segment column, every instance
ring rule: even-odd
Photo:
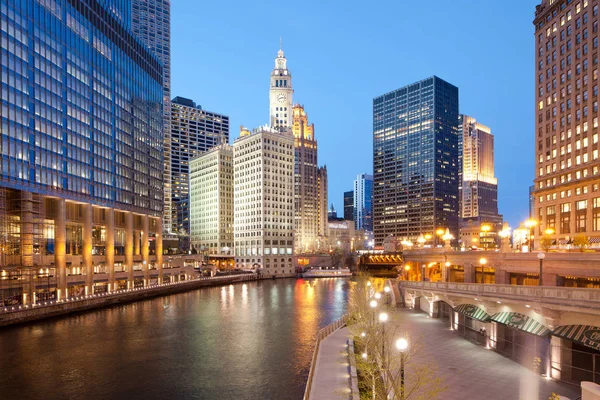
[[[472,264],[465,264],[464,267],[464,282],[467,283],[473,283],[475,278],[475,266]]]
[[[57,273],[57,299],[62,301],[68,297],[67,288],[66,261],[66,204],[65,199],[56,199],[56,214],[54,222],[54,239],[55,243],[54,254],[55,266]]]
[[[142,259],[144,278],[144,287],[148,287],[150,282],[149,275],[149,244],[148,240],[149,234],[149,218],[147,214],[145,214],[140,217],[142,217],[141,248]]]
[[[128,280],[127,284],[129,289],[132,289],[134,285],[133,264],[133,249],[134,245],[133,228],[133,214],[129,211],[125,213],[125,263],[127,270],[128,276]]]
[[[106,216],[106,225],[105,223],[106,233],[105,251],[106,257],[106,266],[108,270],[108,292],[111,293],[116,290],[115,285],[114,257],[115,254],[114,249],[114,209],[110,208],[105,210]]]
[[[133,254],[135,255],[139,255],[141,254],[140,247],[140,233],[134,230],[133,233],[133,237],[134,249]]]
[[[157,217],[156,220],[155,244],[156,254],[156,260],[158,271],[158,284],[162,284],[163,278],[163,251],[162,228],[162,217]]]
[[[83,242],[82,255],[83,267],[86,272],[86,287],[85,291],[86,295],[93,295],[93,290],[94,274],[92,262],[92,206],[91,204],[83,204],[83,219],[82,238]]]
[[[27,275],[27,279],[23,289],[23,304],[31,304],[34,300],[33,295],[34,291],[34,277],[38,271],[38,266],[33,263],[33,219],[32,206],[33,196],[31,192],[21,191],[20,206],[21,206],[20,217],[20,254],[22,271],[23,275]]]

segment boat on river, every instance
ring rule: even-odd
[[[319,278],[342,277],[348,277],[352,276],[352,272],[347,268],[332,268],[316,267],[309,268],[300,274],[304,278]]]

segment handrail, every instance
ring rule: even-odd
[[[310,392],[312,387],[312,382],[314,375],[318,353],[321,341],[329,335],[346,324],[347,318],[346,314],[339,319],[329,324],[318,331],[315,338],[315,346],[312,358],[308,377],[304,395],[303,399],[308,400],[310,396]]]
[[[74,304],[97,298],[109,298],[118,297],[124,294],[135,292],[144,292],[153,290],[158,288],[172,286],[183,286],[188,285],[192,282],[211,280],[212,281],[217,281],[229,279],[233,277],[239,277],[256,278],[256,275],[252,273],[244,274],[226,275],[210,277],[197,277],[182,281],[171,282],[151,285],[144,287],[117,290],[109,293],[108,292],[77,296],[62,300],[56,300],[46,301],[35,304],[18,305],[8,306],[0,306],[0,314],[4,315],[34,309],[41,309],[63,304]]]

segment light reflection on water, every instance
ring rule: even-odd
[[[318,329],[341,317],[346,309],[348,283],[345,279],[296,280],[284,280],[255,282],[200,290],[18,327],[0,329],[0,398],[151,398],[236,399],[301,399],[314,345],[314,336]]]

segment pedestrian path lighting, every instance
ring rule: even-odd
[[[389,293],[391,289],[390,288],[389,286],[385,286],[384,288],[384,292],[387,293]]]
[[[369,304],[372,309],[372,315],[371,322],[372,326],[374,323],[375,315],[374,317],[375,309],[377,306],[377,301],[375,300],[371,300]]]
[[[537,225],[537,221],[532,219],[528,219],[530,220],[525,221],[525,225],[529,230],[529,252],[533,251],[534,248],[533,243],[534,245],[533,238],[534,240],[533,232],[533,228]]]
[[[487,262],[488,261],[484,258],[482,258],[479,260],[481,267],[481,282],[479,283],[484,283],[484,268]]]
[[[406,338],[401,338],[396,341],[396,346],[398,350],[399,350],[401,354],[400,361],[400,400],[405,400],[404,387],[404,372],[405,354],[408,347],[408,342]]]
[[[378,291],[378,293],[375,293],[374,298],[378,300],[381,299],[381,295]]]
[[[545,257],[545,253],[544,252],[540,252],[537,255],[538,260],[539,258],[539,273],[538,286],[543,286],[543,280],[542,276],[543,270],[543,261]]]
[[[388,320],[388,314],[384,312],[383,312],[379,314],[379,320],[382,324],[382,357],[383,365],[386,366],[385,347],[386,338],[385,337],[385,324]]]

